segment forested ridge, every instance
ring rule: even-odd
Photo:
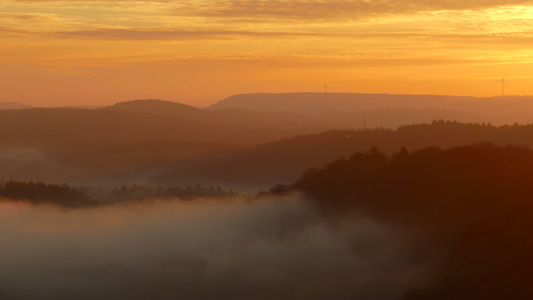
[[[312,167],[320,167],[335,159],[348,156],[355,151],[364,151],[374,146],[388,155],[392,154],[404,146],[410,150],[419,149],[430,146],[436,146],[444,148],[483,142],[489,142],[502,146],[510,144],[533,147],[533,125],[514,125],[494,126],[489,123],[463,123],[452,121],[436,120],[429,124],[416,124],[402,126],[395,130],[386,128],[378,128],[362,130],[330,130],[315,134],[301,135],[259,145],[245,149],[241,149],[184,160],[178,160],[165,165],[161,169],[157,179],[162,181],[185,180],[193,178],[200,182],[204,179],[222,183],[227,182],[252,183],[265,182],[271,185],[277,182],[290,182],[296,179],[305,170]]]
[[[311,169],[302,174],[301,178],[289,186],[278,185],[270,190],[276,194],[299,190],[326,211],[344,214],[354,213],[368,215],[385,222],[414,228],[420,239],[420,251],[431,249],[443,253],[432,272],[432,284],[427,288],[406,293],[402,299],[528,299],[533,293],[533,259],[531,255],[533,248],[533,157],[533,150],[522,146],[510,146],[502,147],[487,143],[456,147],[444,150],[438,147],[429,147],[409,153],[405,148],[389,157],[374,148],[365,153],[357,152],[347,159],[341,159],[331,163],[320,169]]]

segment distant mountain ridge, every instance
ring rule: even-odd
[[[389,108],[414,108],[418,109],[433,108],[446,108],[446,104],[450,102],[460,101],[475,101],[481,98],[437,95],[382,94],[344,93],[314,93],[305,92],[301,93],[271,93],[239,94],[228,97],[210,106],[209,109],[214,110],[234,108],[247,109],[259,111],[268,111],[272,112],[279,111],[297,111],[304,114],[315,115],[329,111],[342,111],[367,110]]]
[[[395,107],[386,107],[392,102],[386,99],[377,101],[372,100],[373,95],[354,94],[314,93],[297,93],[293,94],[246,94],[234,96],[221,101],[211,107],[203,109],[179,103],[153,99],[136,100],[117,103],[100,109],[104,111],[115,111],[177,117],[186,120],[191,120],[217,126],[229,126],[247,128],[251,127],[270,128],[312,128],[325,130],[337,129],[378,128],[395,128],[408,124],[430,123],[434,120],[446,120],[470,123],[492,123],[498,125],[506,123],[529,123],[533,118],[526,110],[519,109],[523,116],[518,118],[516,114],[510,114],[505,117],[500,116],[507,110],[498,109],[499,115],[488,113],[482,114],[473,109],[456,110],[437,108],[412,108],[418,106],[423,107],[428,99],[429,103],[446,103],[447,96],[429,96],[438,100],[432,101],[428,98],[412,99],[410,95],[385,95],[395,99]],[[333,101],[328,101],[327,96],[333,96]],[[295,107],[304,107],[301,112]],[[316,112],[310,114],[311,109]]]
[[[212,111],[227,109],[243,109],[264,112],[289,112],[302,114],[315,117],[330,111],[344,112],[363,111],[386,109],[446,110],[483,116],[482,119],[500,124],[507,123],[528,123],[533,121],[533,96],[513,96],[480,98],[480,97],[435,95],[380,94],[343,93],[259,93],[255,94],[241,94],[228,97],[207,108]]]

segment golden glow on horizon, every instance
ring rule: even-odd
[[[85,1],[10,0],[0,3],[0,86],[3,92],[0,101],[16,101],[36,105],[98,105],[139,98],[160,98],[201,106],[210,104],[232,94],[250,92],[321,91],[326,80],[331,92],[346,92],[436,94],[487,96],[498,95],[500,90],[497,80],[507,73],[508,94],[533,94],[533,1],[511,1],[479,0],[461,3],[446,0],[435,3],[423,0],[334,1],[240,0],[136,1]]]

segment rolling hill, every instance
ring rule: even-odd
[[[269,112],[232,108],[216,110],[205,110],[178,103],[158,100],[134,100],[96,109],[68,108],[36,108],[20,110],[0,110],[0,157],[6,153],[0,164],[6,172],[0,172],[0,179],[37,180],[52,174],[60,174],[59,178],[75,179],[74,173],[99,177],[143,178],[154,177],[157,184],[185,183],[190,184],[204,183],[213,185],[224,184],[243,186],[255,185],[259,190],[276,183],[293,180],[308,167],[319,167],[331,160],[346,155],[356,150],[365,151],[374,145],[390,154],[403,146],[411,150],[433,145],[447,147],[477,142],[490,141],[500,145],[515,143],[533,146],[533,142],[528,138],[533,135],[529,126],[515,126],[467,125],[468,119],[483,123],[483,115],[440,109],[395,108],[352,111],[324,111],[317,116],[303,115],[293,112]],[[463,122],[432,122],[433,119],[458,120]],[[26,153],[26,156],[17,156],[12,153]],[[414,122],[423,124],[403,126]],[[37,165],[38,171],[33,169]]]

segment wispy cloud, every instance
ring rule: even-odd
[[[366,0],[334,0],[330,1],[318,0],[305,1],[299,0],[257,0],[253,1],[241,0],[226,0],[224,1],[206,1],[196,2],[192,5],[176,9],[176,13],[185,13],[211,17],[236,18],[254,20],[272,21],[301,19],[315,21],[340,21],[365,19],[383,15],[395,15],[409,13],[448,10],[476,10],[502,6],[532,4],[531,0],[517,0],[503,1],[489,0],[459,1],[447,0],[443,1],[421,0],[409,0],[403,1],[381,0],[370,1]]]
[[[181,29],[125,28],[101,28],[61,31],[49,31],[45,32],[33,31],[11,27],[0,27],[0,34],[7,34],[28,35],[60,39],[74,39],[120,41],[177,41],[200,40],[226,40],[246,38],[269,39],[316,38],[348,40],[357,39],[361,41],[370,40],[401,40],[405,42],[409,40],[420,41],[438,40],[442,42],[455,43],[469,43],[473,44],[488,43],[522,45],[526,46],[533,41],[533,32],[514,32],[492,33],[447,31],[449,32],[432,32],[401,30],[386,32],[344,32],[340,33],[328,32],[317,32],[300,30],[296,31],[287,30],[283,31],[235,30],[223,28],[219,29],[185,28]]]
[[[9,14],[4,13],[0,14],[0,19],[5,20],[30,20],[41,19],[42,17],[38,15],[32,14]]]
[[[54,32],[56,37],[116,40],[152,40],[221,39],[238,36],[245,37],[357,37],[367,35],[378,37],[382,35],[399,36],[434,35],[442,36],[472,34],[477,35],[498,32],[529,32],[533,30],[528,12],[516,7],[505,11],[505,16],[498,18],[498,11],[489,11],[495,7],[519,5],[533,5],[532,0],[520,0],[498,1],[493,0],[451,1],[408,0],[404,1],[378,0],[374,1],[362,0],[305,0],[261,0],[247,1],[243,0],[143,1],[113,1],[17,0],[18,9],[10,8],[10,12],[0,14],[0,18],[9,21],[3,27],[13,27],[31,32]]]
[[[201,39],[224,39],[238,36],[257,37],[274,37],[279,38],[305,36],[325,36],[326,34],[307,32],[277,32],[255,31],[251,31],[215,30],[164,30],[142,29],[124,29],[102,28],[97,29],[74,31],[51,32],[50,35],[58,37],[95,39],[112,40],[178,40]]]
[[[16,34],[28,34],[29,32],[22,30],[10,27],[0,27],[0,35],[1,33]]]
[[[246,89],[251,92],[266,89],[258,82],[267,82],[284,74],[296,82],[310,81],[309,77],[340,76],[351,78],[364,71],[360,78],[366,78],[369,69],[376,68],[376,78],[384,76],[382,66],[404,71],[389,77],[390,82],[407,74],[417,77],[427,77],[425,67],[432,66],[441,74],[445,69],[454,79],[459,70],[470,68],[472,78],[483,76],[488,72],[504,73],[503,66],[511,61],[516,62],[515,68],[529,78],[530,71],[524,66],[532,62],[530,46],[533,42],[533,0],[475,0],[469,1],[447,0],[440,1],[428,0],[220,0],[99,0],[8,0],[0,3],[0,56],[12,62],[27,64],[27,71],[38,65],[50,67],[55,74],[75,66],[96,68],[91,74],[125,66],[135,69],[154,68],[154,73],[181,74],[167,67],[174,63],[190,62],[191,72],[202,70],[194,80],[205,81],[206,74],[218,74],[212,78],[228,80],[227,69],[240,71],[232,76],[249,78],[252,71],[258,74],[250,85],[259,87]],[[119,75],[131,80],[129,72]],[[347,84],[345,91],[357,89]],[[530,93],[528,85],[523,93]],[[380,86],[392,86],[388,82]],[[158,70],[152,66],[157,62]]]

